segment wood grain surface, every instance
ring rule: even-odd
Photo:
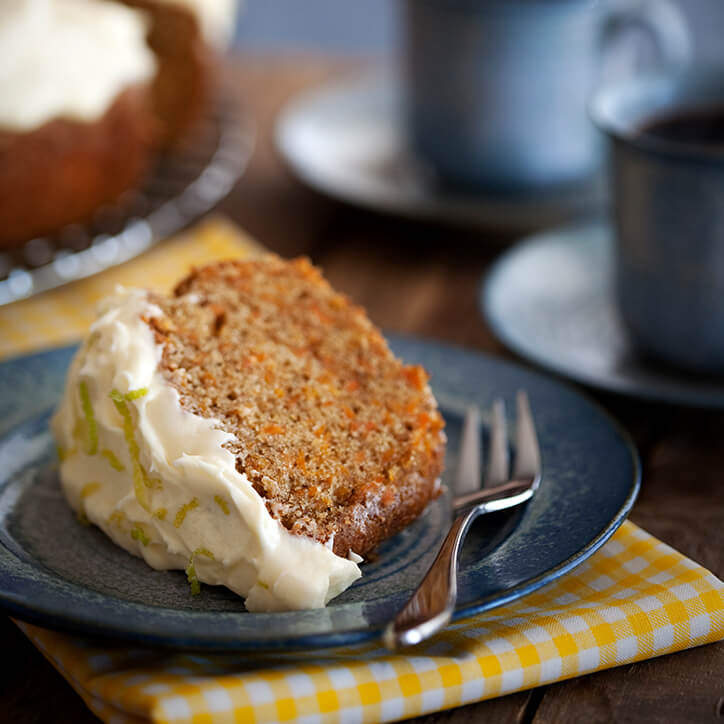
[[[220,208],[268,247],[284,255],[306,254],[323,267],[332,284],[366,307],[371,318],[381,327],[465,345],[504,357],[513,358],[494,338],[477,311],[477,292],[482,274],[510,239],[495,232],[455,230],[445,226],[424,225],[362,211],[330,200],[302,186],[288,173],[274,149],[271,134],[275,116],[283,102],[298,91],[354,69],[350,64],[310,58],[275,59],[239,56],[229,68],[230,83],[256,119],[259,137],[250,169]],[[631,519],[723,578],[724,574],[724,414],[643,403],[590,393],[626,426],[637,442],[643,463],[643,487]],[[413,720],[419,724],[588,722],[724,722],[724,642]],[[2,619],[0,629],[6,652],[6,673],[0,680],[0,721],[78,723],[95,721],[80,699],[9,620]]]

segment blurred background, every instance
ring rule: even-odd
[[[236,49],[263,52],[283,51],[289,53],[303,51],[337,53],[353,55],[394,55],[397,45],[400,4],[394,0],[367,0],[360,2],[343,0],[245,0],[245,8],[238,20],[235,42]],[[724,25],[724,2],[720,0],[676,0],[687,18],[694,37],[694,56],[704,61],[724,61],[724,46],[721,29]]]

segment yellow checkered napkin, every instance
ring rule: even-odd
[[[24,631],[102,720],[109,723],[227,724],[233,722],[361,723],[391,721],[456,706],[715,641],[724,639],[724,584],[713,575],[628,521],[598,553],[567,576],[514,604],[456,623],[435,639],[403,654],[392,654],[375,645],[334,650],[263,656],[167,654],[123,648],[97,648],[79,639],[20,624]]]
[[[389,721],[447,708],[694,646],[724,638],[724,585],[708,572],[628,522],[601,551],[562,580],[514,604],[453,625],[444,634],[410,652],[394,656],[376,645],[339,650],[268,656],[217,656],[175,655],[116,647],[98,648],[83,640],[20,624],[26,633],[82,696],[90,708],[107,723],[164,722],[199,724],[238,722],[368,722]],[[232,225],[214,219],[155,248],[132,262],[54,291],[0,308],[0,358],[77,340],[93,319],[95,303],[118,283],[167,289],[194,264],[252,253],[261,248]]]
[[[153,288],[160,291],[169,291],[193,266],[231,257],[239,258],[260,250],[260,246],[231,223],[220,218],[212,218],[189,231],[165,241],[150,251],[129,262],[96,275],[31,298],[0,307],[0,358],[29,353],[35,350],[71,343],[81,338],[95,317],[96,302],[113,292],[116,284]]]

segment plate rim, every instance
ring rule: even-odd
[[[92,639],[179,651],[201,651],[209,653],[296,651],[305,648],[323,649],[367,643],[381,638],[383,626],[354,627],[330,632],[247,639],[210,638],[206,633],[203,639],[194,642],[186,635],[173,635],[142,630],[137,626],[131,630],[118,626],[110,628],[96,616],[85,616],[83,611],[68,613],[37,606],[8,595],[4,587],[0,587],[0,608],[24,621]],[[572,385],[521,364],[471,348],[416,335],[387,333],[385,337],[393,342],[400,340],[474,355],[496,365],[500,365],[561,387],[593,408],[616,434],[626,451],[631,465],[631,476],[626,497],[605,527],[588,543],[567,559],[542,573],[517,585],[460,607],[453,614],[452,620],[457,621],[498,607],[522,598],[561,577],[590,557],[605,544],[625,520],[639,493],[641,482],[641,461],[633,440],[627,431],[607,410]],[[44,349],[29,355],[20,355],[0,361],[0,368],[7,363],[20,361],[54,352],[71,352],[77,344]],[[42,413],[37,411],[0,431],[0,439],[4,440],[20,427],[44,416],[51,408],[46,407]],[[110,602],[114,599],[100,592],[73,583],[76,588]],[[157,607],[142,603],[130,602],[138,610],[157,611]],[[0,541],[3,555],[17,556]],[[0,583],[9,574],[0,567]],[[217,615],[237,616],[237,612],[216,612]],[[41,566],[27,565],[36,570]],[[42,572],[52,577],[52,572]]]
[[[525,236],[502,253],[480,279],[478,291],[478,309],[494,336],[523,361],[535,365],[553,376],[559,381],[583,385],[588,388],[616,394],[626,398],[672,405],[683,405],[693,408],[716,410],[724,408],[724,381],[719,388],[715,385],[697,389],[687,385],[686,376],[666,375],[665,370],[658,371],[662,380],[653,380],[643,387],[634,381],[612,376],[604,379],[583,369],[563,362],[559,362],[520,341],[493,310],[493,298],[501,284],[500,279],[517,260],[533,248],[545,246],[553,240],[573,236],[580,230],[584,232],[601,231],[610,237],[613,232],[611,224],[601,217],[555,227]],[[674,387],[667,386],[670,381]]]

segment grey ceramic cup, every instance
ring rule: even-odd
[[[682,143],[640,132],[642,126],[654,119],[690,111],[724,107],[724,68],[694,70],[673,74],[642,77],[600,89],[591,103],[592,118],[610,139],[614,214],[616,296],[622,319],[641,349],[657,358],[697,372],[724,373],[724,149]]]
[[[667,0],[631,0],[627,3],[587,0],[406,0],[404,5],[402,73],[404,120],[412,152],[429,162],[443,180],[457,186],[486,187],[503,191],[531,190],[579,181],[596,172],[602,161],[601,141],[586,114],[586,104],[599,79],[606,50],[623,49],[627,44],[615,42],[634,30],[648,40],[657,63],[680,66],[689,56],[689,37],[680,12]]]

